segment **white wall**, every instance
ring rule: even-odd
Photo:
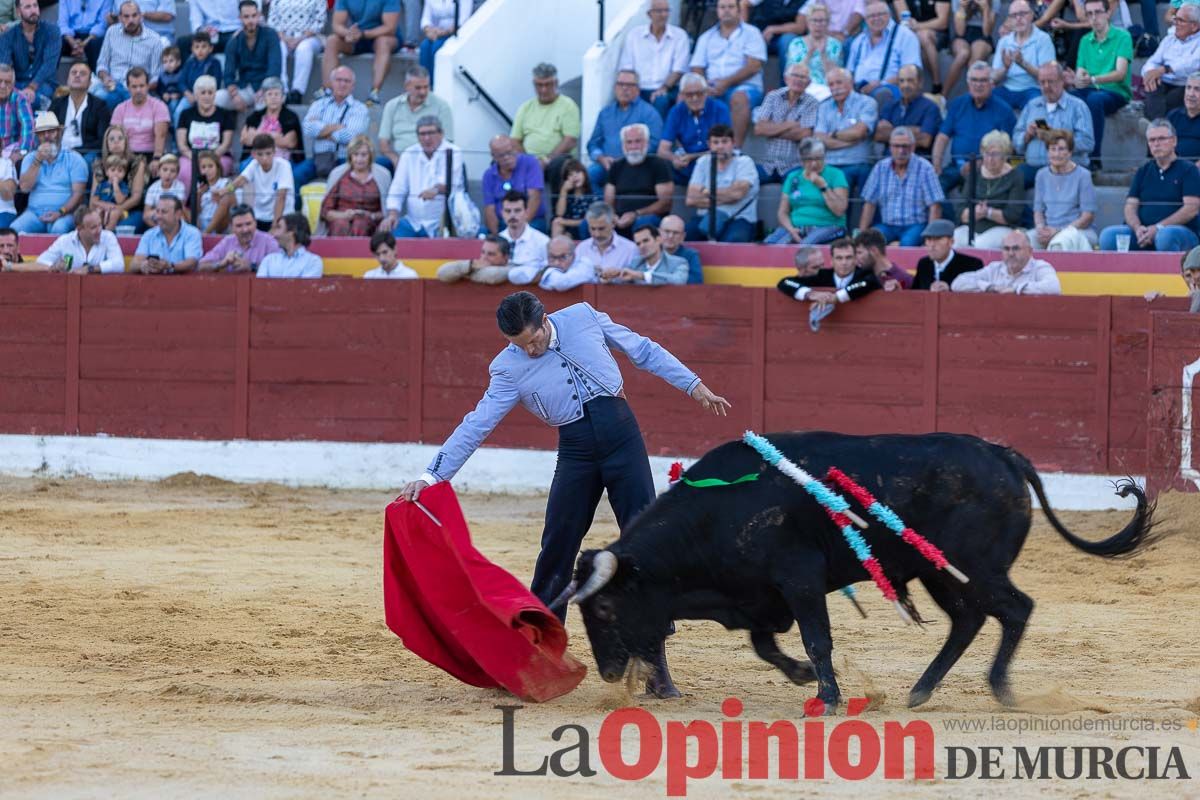
[[[507,132],[506,125],[458,73],[459,66],[465,67],[512,118],[521,104],[533,96],[531,69],[544,61],[556,65],[561,85],[580,77],[586,51],[596,42],[598,33],[598,5],[595,0],[489,0],[473,15],[458,37],[451,39],[437,54],[435,68],[435,92],[454,108],[456,144],[467,152],[466,161],[470,178],[478,179],[490,163],[487,142],[496,134]],[[611,27],[609,20],[627,16],[645,0],[606,0],[606,29]]]

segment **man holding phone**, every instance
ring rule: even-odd
[[[157,226],[147,231],[140,240],[131,265],[131,272],[147,274],[174,274],[195,271],[202,253],[202,238],[200,232],[193,226],[183,221],[183,203],[174,196],[164,195],[159,199],[156,207],[158,219]]]
[[[1081,166],[1088,166],[1091,152],[1095,143],[1091,115],[1086,102],[1066,92],[1064,69],[1056,62],[1050,61],[1040,66],[1037,71],[1041,94],[1028,102],[1022,110],[1013,131],[1013,143],[1016,153],[1026,158],[1021,167],[1026,188],[1034,187],[1037,171],[1048,164],[1047,138],[1051,129],[1071,130],[1075,141],[1073,160]]]

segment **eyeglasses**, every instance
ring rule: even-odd
[[[1010,11],[1008,16],[1016,18],[1028,17],[1032,16],[1032,11]]]
[[[640,85],[636,82],[626,81],[616,81],[615,86],[619,87],[628,88],[632,88],[636,89]]]
[[[556,261],[561,261],[568,260],[571,254],[569,253],[560,254],[548,253],[547,256],[547,260]]]

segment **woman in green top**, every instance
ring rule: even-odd
[[[841,64],[842,44],[838,39],[828,34],[831,16],[829,8],[824,3],[814,2],[809,7],[806,15],[808,32],[806,36],[796,38],[790,43],[781,71],[786,74],[786,67],[793,63],[805,62],[809,65],[811,73],[811,81],[807,92],[819,100],[824,100],[830,96],[826,78],[826,71]]]
[[[1114,113],[1131,100],[1131,67],[1134,56],[1133,43],[1128,31],[1110,24],[1111,11],[1106,0],[1085,0],[1082,8],[1092,29],[1080,40],[1076,71],[1065,71],[1064,77],[1071,93],[1087,103],[1092,119],[1095,144],[1091,154],[1093,173],[1101,168],[1099,161],[1106,116]]]
[[[994,130],[983,137],[980,144],[982,159],[976,183],[975,204],[976,234],[972,246],[984,249],[1000,249],[1005,236],[1018,228],[1025,205],[1025,192],[1023,174],[1014,168],[1008,160],[1013,151],[1011,140],[1008,134]],[[958,248],[971,245],[968,226],[969,207],[965,204],[960,213],[960,226],[955,230],[954,243]]]
[[[831,242],[846,235],[846,213],[849,202],[848,182],[841,170],[825,164],[825,145],[817,139],[810,137],[800,143],[799,150],[802,166],[791,171],[784,180],[777,215],[779,227],[764,240],[768,244],[800,243],[805,244],[821,244]]]

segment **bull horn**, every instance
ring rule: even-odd
[[[586,600],[606,585],[616,573],[618,564],[616,556],[611,551],[601,550],[595,556],[593,560],[593,572],[586,583],[574,596],[570,601],[574,604],[580,604]]]
[[[556,610],[558,607],[563,606],[575,595],[577,588],[577,583],[573,579],[554,600],[547,607],[552,611]]]

